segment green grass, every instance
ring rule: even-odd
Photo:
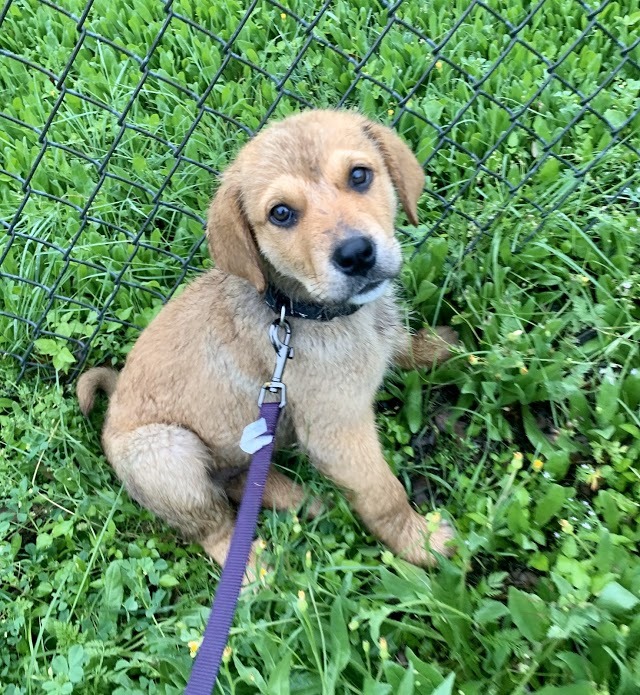
[[[275,575],[240,604],[218,693],[490,694],[631,695],[640,692],[640,272],[640,160],[640,45],[622,54],[614,40],[631,47],[640,29],[638,1],[611,2],[597,12],[592,29],[584,6],[569,0],[546,0],[511,42],[510,29],[481,6],[460,0],[403,1],[393,24],[363,65],[356,69],[387,25],[386,9],[374,1],[334,2],[321,17],[298,64],[288,72],[308,36],[292,14],[311,22],[323,3],[291,0],[284,10],[261,0],[237,36],[229,61],[223,49],[245,15],[245,3],[177,0],[170,25],[146,63],[146,78],[140,68],[166,17],[162,2],[96,0],[83,25],[87,33],[61,89],[45,73],[25,67],[12,53],[60,76],[77,42],[76,20],[35,0],[13,1],[0,28],[0,92],[0,216],[17,234],[0,238],[0,349],[41,365],[16,384],[17,360],[1,358],[0,414],[0,681],[6,693],[181,693],[192,663],[189,644],[200,640],[219,571],[160,522],[128,500],[100,452],[101,411],[84,421],[65,377],[80,365],[83,344],[92,337],[88,361],[121,364],[140,331],[182,282],[183,258],[192,258],[188,276],[210,264],[199,244],[202,220],[216,177],[248,135],[228,118],[254,130],[277,99],[279,80],[287,91],[273,111],[274,119],[299,109],[302,100],[320,107],[343,102],[397,128],[425,164],[428,185],[420,206],[421,228],[405,230],[407,263],[400,282],[413,324],[450,323],[459,331],[465,347],[446,365],[432,372],[391,373],[379,398],[379,426],[386,459],[424,513],[436,507],[454,520],[461,540],[458,556],[426,573],[394,558],[366,533],[340,494],[293,452],[282,455],[278,464],[334,506],[313,523],[266,511],[259,525]],[[527,15],[529,4],[498,1],[487,4],[516,27]],[[65,0],[62,7],[79,17],[84,3]],[[436,55],[415,30],[437,44],[453,33]],[[26,196],[23,182],[41,154]],[[51,116],[44,153],[38,137]],[[221,42],[180,19],[195,21]],[[110,151],[105,179],[99,165]],[[583,31],[585,37],[556,65]]]

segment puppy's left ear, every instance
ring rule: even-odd
[[[365,133],[376,145],[381,153],[394,185],[397,191],[403,208],[412,225],[418,225],[417,203],[423,189],[425,177],[424,172],[415,156],[409,148],[394,131],[387,127],[367,120],[363,128]]]

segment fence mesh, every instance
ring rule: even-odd
[[[457,234],[464,255],[501,227],[509,228],[513,248],[522,247],[546,225],[563,221],[587,231],[605,214],[638,207],[640,150],[640,14],[636,1],[592,3],[570,0],[541,0],[536,3],[468,0],[254,1],[138,0],[129,7],[115,0],[7,0],[0,11],[0,171],[0,353],[20,374],[37,366],[76,375],[92,349],[99,356],[118,353],[189,275],[204,267],[203,216],[218,173],[241,144],[269,120],[310,106],[353,107],[396,128],[416,152],[427,174],[421,225],[410,241],[417,247],[431,234]]]

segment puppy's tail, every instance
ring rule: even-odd
[[[117,371],[113,369],[105,367],[97,367],[89,370],[81,375],[77,383],[76,391],[82,413],[86,416],[90,413],[94,405],[96,390],[101,389],[110,397],[116,387],[119,375]]]

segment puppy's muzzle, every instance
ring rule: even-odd
[[[332,256],[332,261],[335,267],[344,274],[351,277],[365,276],[375,265],[377,256],[375,244],[369,237],[362,235],[357,235],[349,238],[339,244],[335,249]]]

